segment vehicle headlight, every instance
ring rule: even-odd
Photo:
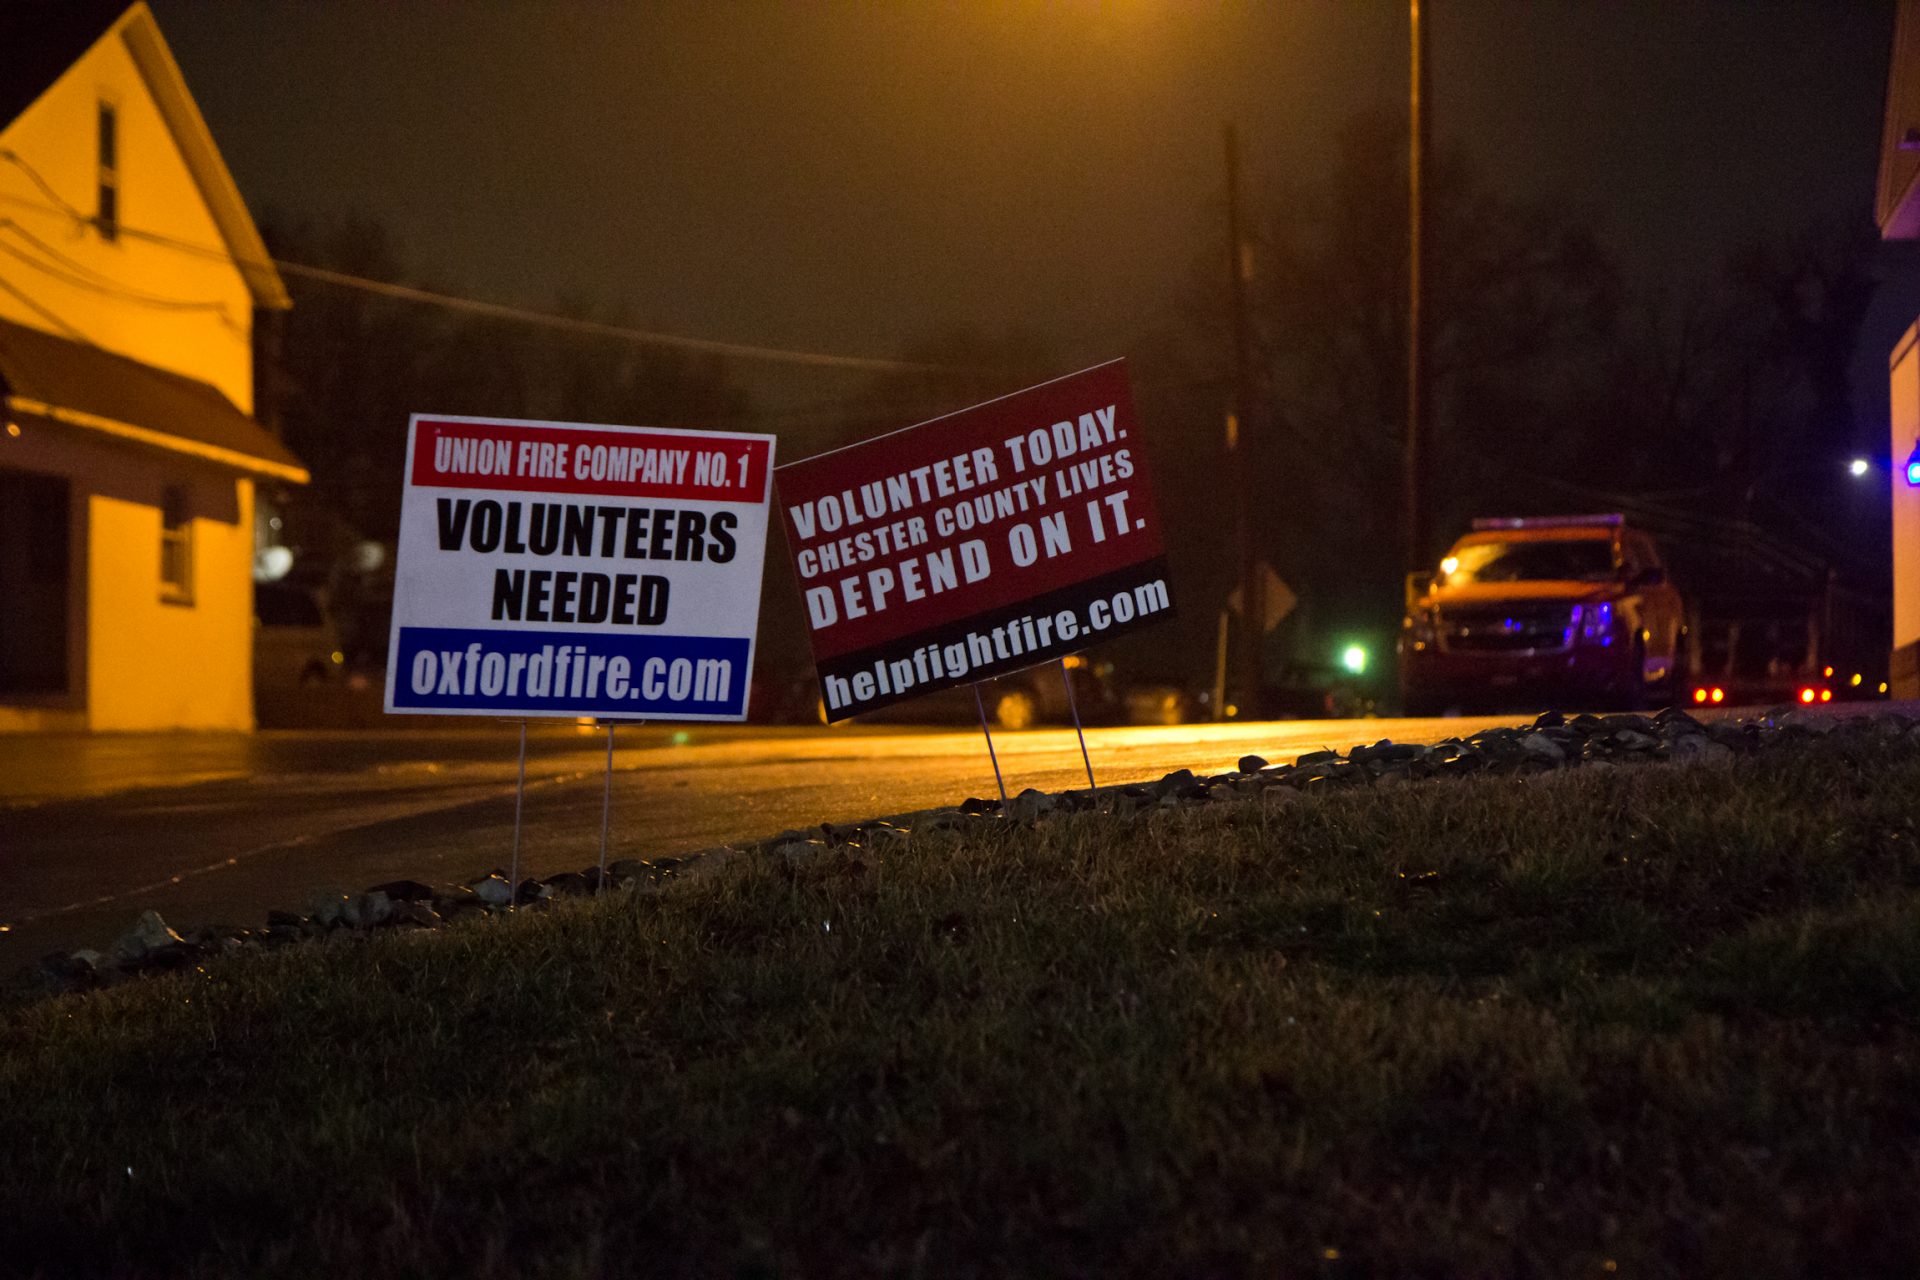
[[[1604,646],[1611,644],[1614,637],[1616,606],[1612,601],[1602,601],[1575,606],[1575,617],[1580,643]]]

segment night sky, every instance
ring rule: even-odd
[[[1219,233],[1222,121],[1239,123],[1255,196],[1311,177],[1354,112],[1405,101],[1406,10],[1396,3],[828,4],[477,5],[154,1],[154,7],[243,192],[254,208],[296,218],[371,213],[398,231],[416,276],[489,299],[546,307],[565,294],[625,307],[633,322],[700,336],[877,356],[950,322],[1038,329],[1069,361],[1097,360],[1160,323]],[[1688,278],[1753,237],[1871,206],[1892,3],[1524,3],[1519,0],[1431,0],[1436,131],[1511,192],[1556,198],[1600,229],[1638,273]],[[1862,363],[1884,377],[1884,351],[1920,299],[1882,296]]]

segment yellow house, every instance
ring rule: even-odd
[[[254,417],[254,313],[286,309],[289,298],[146,3],[104,11],[82,2],[23,5],[0,25],[0,387],[0,730],[250,729],[255,482],[305,483],[307,471]]]

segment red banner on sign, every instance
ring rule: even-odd
[[[1035,664],[1171,615],[1172,603],[1159,524],[1123,361],[1116,361],[951,415],[778,469],[782,521],[802,593],[829,718],[839,719],[927,692]]]
[[[657,432],[609,427],[557,427],[421,418],[417,425],[410,483],[419,486],[607,496],[758,503],[765,500],[771,447],[766,438],[745,438],[727,433]]]

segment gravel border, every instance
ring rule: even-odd
[[[614,892],[656,892],[669,880],[712,871],[742,856],[762,856],[799,866],[832,849],[848,847],[884,852],[920,833],[1007,821],[1028,826],[1053,814],[1098,811],[1126,817],[1186,806],[1243,802],[1282,807],[1309,793],[1351,788],[1400,786],[1437,778],[1544,773],[1566,769],[1634,767],[1660,762],[1727,763],[1797,738],[1838,733],[1890,737],[1920,735],[1920,720],[1896,712],[1814,716],[1783,706],[1757,715],[1703,722],[1675,708],[1655,715],[1541,715],[1529,726],[1492,728],[1430,744],[1381,742],[1340,751],[1314,750],[1285,765],[1247,754],[1232,772],[1202,776],[1181,768],[1154,781],[1054,792],[1026,789],[1006,802],[971,797],[951,806],[844,824],[831,823],[673,857],[615,860],[602,880],[598,866],[512,883],[498,867],[456,886],[433,886],[413,880],[390,881],[354,894],[327,888],[310,893],[301,910],[269,911],[265,926],[249,929],[216,923],[180,934],[151,909],[106,950],[56,951],[22,974],[19,984],[45,995],[90,990],[192,966],[206,957],[244,951],[277,949],[337,934],[362,935],[394,929],[431,930],[518,909],[544,910],[557,900]]]

